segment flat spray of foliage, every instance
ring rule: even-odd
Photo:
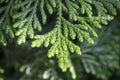
[[[31,46],[34,47],[41,47],[39,46],[43,45],[46,47],[50,46],[50,48],[48,52],[48,57],[51,57],[56,56],[58,59],[58,63],[60,68],[65,72],[68,68],[71,73],[72,73],[72,77],[75,78],[76,76],[74,68],[72,62],[71,63],[70,53],[76,53],[78,56],[81,55],[81,50],[79,46],[74,42],[78,41],[80,43],[84,41],[86,41],[89,43],[94,44],[94,41],[92,37],[98,37],[97,33],[95,31],[96,28],[100,28],[103,26],[101,25],[106,25],[109,20],[112,20],[114,15],[116,15],[116,11],[115,7],[120,9],[120,0],[0,0],[0,41],[3,45],[7,45],[7,38],[11,37],[12,38],[17,38],[18,45],[19,44],[25,43],[27,39],[31,40]],[[47,28],[44,30],[45,26]]]

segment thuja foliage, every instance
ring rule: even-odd
[[[3,45],[5,45],[6,47],[8,38],[17,38],[17,42],[19,45],[26,42],[26,40],[31,40],[31,46],[34,47],[39,47],[43,45],[50,48],[47,53],[48,57],[52,57],[55,56],[58,58],[58,62],[59,66],[62,70],[62,71],[66,71],[68,68],[71,73],[72,73],[72,77],[75,78],[76,76],[74,68],[70,57],[70,53],[76,53],[79,57],[81,54],[81,50],[79,46],[76,42],[79,42],[79,44],[84,41],[86,41],[89,43],[94,44],[93,36],[94,37],[98,37],[97,33],[95,31],[96,28],[101,28],[102,26],[107,24],[109,20],[112,20],[114,15],[116,15],[116,8],[120,8],[120,0],[0,0],[0,41]]]

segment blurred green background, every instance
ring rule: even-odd
[[[95,38],[95,44],[93,45],[86,43],[85,42],[80,45],[82,49],[82,53],[83,53],[81,57],[76,56],[75,54],[71,54],[72,60],[73,63],[77,74],[77,78],[74,80],[120,80],[120,11],[118,11],[118,15],[115,18],[115,19],[110,22],[109,23],[107,27],[104,27],[100,30],[97,29],[97,33],[99,34],[99,38]],[[67,72],[62,72],[60,68],[58,66],[57,59],[55,58],[48,58],[46,54],[48,49],[46,49],[42,46],[39,48],[34,48],[34,49],[30,47],[30,43],[29,39],[26,43],[19,46],[17,44],[15,39],[9,39],[8,42],[8,46],[4,47],[1,44],[0,47],[0,80],[72,80],[72,76],[69,71]]]

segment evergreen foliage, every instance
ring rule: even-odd
[[[21,44],[26,42],[26,40],[31,40],[31,46],[34,47],[41,47],[39,46],[43,45],[46,47],[50,46],[50,48],[48,51],[48,57],[51,57],[56,56],[58,59],[58,64],[62,71],[67,71],[68,68],[71,73],[72,73],[72,78],[76,78],[76,76],[73,64],[71,58],[70,53],[75,53],[79,56],[81,55],[81,51],[80,46],[76,44],[77,40],[80,43],[84,41],[84,40],[88,42],[89,43],[94,44],[93,36],[94,37],[98,37],[98,36],[95,30],[97,28],[101,28],[102,26],[107,24],[109,20],[112,20],[114,15],[116,15],[116,11],[115,7],[120,8],[120,0],[0,0],[0,41],[3,45],[7,45],[7,38],[16,38],[17,36],[17,44]],[[87,72],[91,72],[92,74],[96,74],[97,72],[93,70],[91,63],[92,64],[93,62],[95,67],[100,65],[94,61],[99,57],[100,57],[101,63],[103,59],[99,56],[94,55],[96,56],[94,58],[89,55],[83,55],[83,58],[86,57],[91,59],[89,63],[86,66],[87,60],[82,59],[82,64],[83,62],[84,67],[86,67],[89,65],[91,69],[87,69],[85,68],[86,71]],[[108,61],[112,60],[108,55],[105,57],[108,57]],[[46,27],[48,28],[44,30],[45,26]],[[98,68],[97,71],[100,73]],[[115,66],[113,65],[111,64],[111,66]],[[97,74],[98,76],[99,78],[99,74]],[[48,19],[52,18],[51,19],[51,20]],[[52,23],[51,24],[51,25],[48,24]],[[46,31],[48,32],[43,32]]]

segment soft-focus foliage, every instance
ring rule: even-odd
[[[108,24],[108,21],[112,20],[117,13],[116,9],[120,8],[120,0],[0,0],[0,42],[4,45],[8,45],[8,50],[5,50],[5,61],[9,59],[9,55],[12,61],[15,61],[10,65],[14,66],[15,71],[19,75],[12,75],[20,78],[20,80],[38,80],[43,79],[58,80],[65,79],[69,80],[76,78],[77,80],[87,78],[89,76],[79,75],[83,72],[93,75],[104,80],[107,80],[111,73],[113,71],[119,68],[119,54],[118,56],[119,51],[117,52],[119,45],[118,46],[119,37],[113,35],[117,35],[120,33],[116,33],[116,28],[110,29],[102,29],[97,31],[97,28],[101,28],[104,25]],[[60,71],[56,64],[58,64],[62,71],[70,71],[63,73],[67,76],[63,76]],[[26,56],[22,61],[19,53],[24,53],[21,55]],[[30,47],[30,43],[32,47],[39,47],[35,51]],[[19,48],[16,44],[16,38],[17,40],[17,44],[22,45]],[[100,39],[94,40],[94,37],[98,37],[98,35]],[[44,49],[44,46],[48,48],[46,50],[41,50],[41,48]],[[51,59],[50,60],[46,57],[46,53]],[[8,60],[6,67],[10,66]],[[9,54],[8,53],[13,50],[12,54],[8,55]],[[12,47],[9,43],[15,44]],[[33,54],[31,56],[31,50],[33,50]],[[105,34],[105,30],[107,30],[108,33]],[[21,48],[26,49],[23,52]],[[70,78],[69,72],[72,74]],[[110,30],[115,29],[115,32]],[[101,33],[99,35],[95,32]],[[111,27],[118,25],[115,24]],[[71,53],[77,53],[75,54],[69,54]],[[117,23],[116,21],[112,23]],[[81,57],[81,52],[83,53]],[[53,58],[50,57],[57,56]],[[16,61],[16,56],[18,58]],[[110,37],[113,36],[113,39]],[[6,73],[7,75],[10,73]],[[26,47],[28,50],[27,52]],[[40,51],[42,52],[35,52]],[[77,72],[77,79],[76,77]],[[94,46],[91,45],[94,44]],[[5,66],[2,67],[5,68]],[[107,37],[107,42],[106,40]]]
[[[98,39],[95,39],[95,44],[93,45],[85,43],[81,44],[82,51],[83,55],[80,57],[74,54],[71,55],[72,61],[74,65],[75,71],[77,75],[76,79],[74,80],[86,80],[90,79],[94,80],[98,79],[107,80],[119,80],[120,78],[120,55],[119,51],[120,53],[120,35],[120,25],[119,20],[120,22],[120,17],[118,17],[109,24],[108,27],[105,27],[101,30],[96,31],[99,32],[100,32],[99,37]],[[20,46],[17,46],[15,42],[14,41],[10,41],[7,48],[4,48],[4,54],[3,58],[0,58],[1,64],[0,62],[1,66],[2,73],[0,73],[2,79],[3,78],[6,80],[49,80],[72,80],[72,78],[69,71],[68,71],[64,73],[61,71],[57,65],[58,64],[56,60],[58,59],[54,58],[50,58],[52,59],[47,58],[46,53],[47,52],[46,49],[44,49],[43,45],[42,47],[37,49],[33,49],[29,47],[29,41],[27,41],[27,43]],[[2,51],[1,54],[2,56]]]

